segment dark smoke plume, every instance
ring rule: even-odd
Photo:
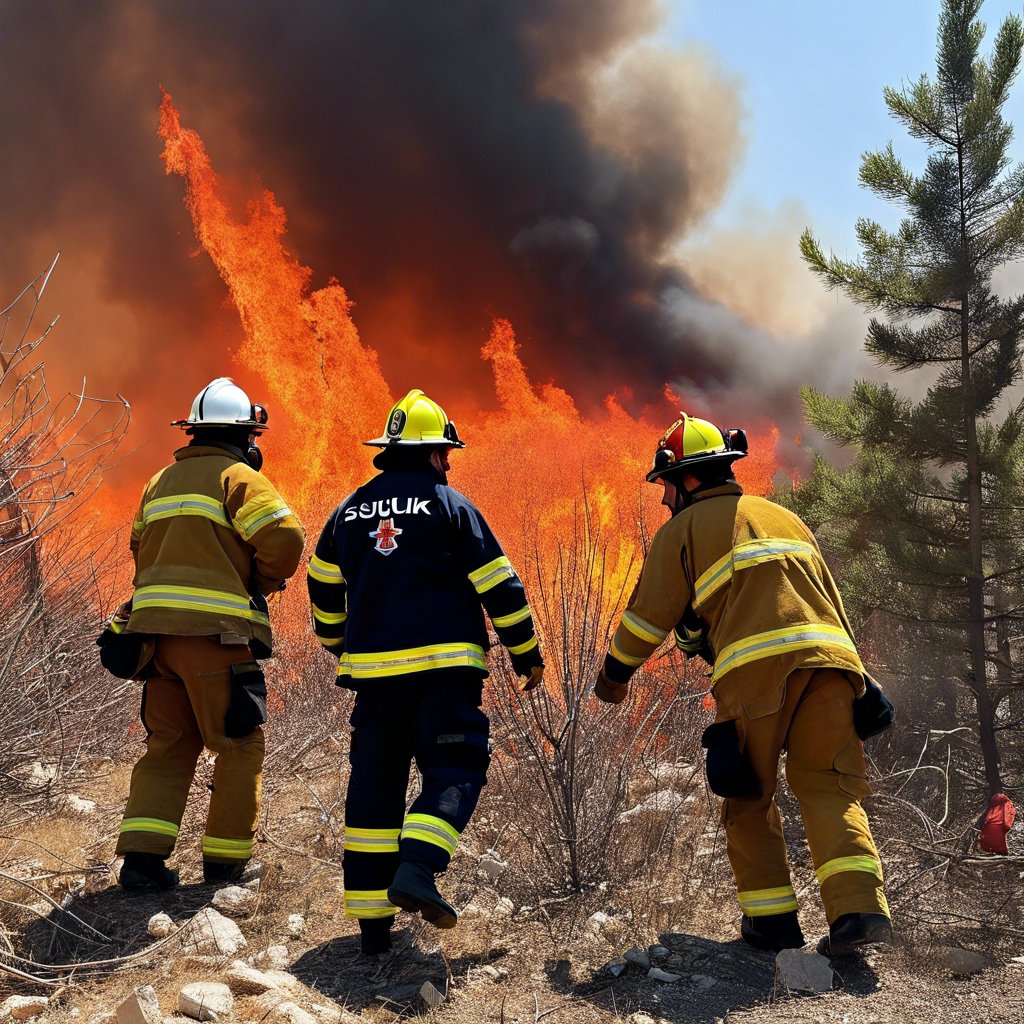
[[[152,413],[154,425],[181,408],[211,373],[229,370],[223,355],[240,334],[210,261],[197,258],[179,180],[164,177],[155,129],[160,84],[172,93],[185,121],[201,133],[219,172],[234,177],[243,196],[264,182],[289,214],[288,245],[320,283],[336,276],[356,303],[353,316],[397,393],[410,385],[458,387],[465,396],[488,377],[477,355],[493,314],[513,319],[532,373],[552,377],[585,402],[621,385],[650,401],[667,380],[728,383],[751,368],[735,352],[762,349],[764,338],[722,307],[706,316],[672,249],[718,200],[739,153],[737,89],[697,53],[669,54],[645,41],[659,22],[654,0],[357,0],[278,2],[3,0],[0,10],[0,205],[2,282],[11,294],[60,247],[66,253],[52,299],[64,315],[62,344],[76,346],[99,388],[169,388]]]

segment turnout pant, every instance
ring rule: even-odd
[[[391,917],[398,909],[387,901],[387,890],[401,861],[421,862],[435,872],[444,871],[477,804],[489,763],[489,720],[480,708],[483,683],[459,674],[432,672],[366,682],[358,690],[352,716],[351,771],[346,800],[344,857],[345,915],[361,919]],[[413,758],[422,777],[422,791],[406,812],[406,795]]]
[[[869,793],[863,744],[854,731],[852,706],[855,692],[847,675],[835,669],[798,670],[786,679],[778,708],[753,718],[744,706],[731,706],[727,691],[719,702],[716,721],[736,720],[740,746],[746,753],[761,790],[759,797],[725,799],[723,807],[728,853],[737,884],[739,902],[744,914],[753,917],[796,911],[797,903],[790,875],[781,817],[774,799],[781,751],[787,750],[786,776],[799,804],[827,918],[830,924],[845,913],[889,913],[883,889],[882,867],[861,802]]]
[[[258,819],[265,737],[260,727],[238,740],[225,736],[224,723],[232,692],[230,665],[253,660],[247,645],[221,645],[214,636],[157,636],[153,675],[144,684],[141,718],[147,732],[146,751],[133,770],[129,796],[115,852],[147,852],[167,857],[174,847],[199,755],[205,746],[216,754],[212,792],[202,848],[204,861],[222,863],[246,862],[251,856]]]

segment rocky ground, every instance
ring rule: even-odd
[[[360,957],[355,927],[343,917],[336,823],[339,780],[311,783],[297,776],[271,795],[260,854],[263,874],[241,886],[217,889],[200,884],[198,809],[186,819],[178,860],[184,884],[170,893],[130,897],[117,888],[111,856],[129,769],[113,764],[98,767],[92,784],[13,824],[0,837],[5,963],[26,977],[6,974],[0,994],[0,1017],[81,1024],[166,1024],[206,1019],[274,1024],[381,1023],[420,1017],[441,1022],[651,1022],[797,1021],[866,1024],[925,1020],[1024,1023],[1024,931],[1018,931],[1022,862],[1006,861],[980,877],[986,891],[1002,885],[1008,913],[995,931],[977,918],[977,880],[948,877],[928,895],[931,918],[920,911],[920,890],[897,881],[896,943],[859,958],[826,963],[808,952],[784,967],[739,941],[731,889],[713,820],[698,844],[706,861],[702,870],[640,886],[630,879],[612,879],[580,897],[531,898],[527,880],[499,856],[473,846],[472,829],[443,886],[463,912],[458,928],[442,933],[402,914],[393,953],[374,961]],[[798,869],[807,930],[816,934],[823,927],[807,868]],[[890,867],[890,875],[911,880],[931,867]],[[192,803],[201,807],[201,778]]]

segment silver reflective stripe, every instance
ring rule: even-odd
[[[360,836],[351,836],[346,834],[345,843],[357,843],[361,845],[371,845],[397,848],[399,837],[375,838]]]
[[[214,519],[226,526],[230,526],[230,522],[224,513],[214,509],[211,505],[199,501],[184,499],[160,499],[147,503],[144,509],[143,516],[143,524],[147,526],[149,522],[165,513],[171,512],[181,515],[195,514]]]
[[[487,575],[479,579],[473,581],[475,589],[479,590],[486,585],[489,581],[502,576],[513,577],[516,575],[515,570],[510,566],[500,566]]]
[[[734,662],[747,659],[754,660],[751,655],[758,657],[767,656],[777,649],[784,649],[791,646],[804,645],[820,642],[849,649],[856,653],[856,648],[848,638],[843,638],[833,631],[812,630],[796,630],[785,635],[742,646],[720,662],[716,663],[714,675],[718,677],[727,672]]]
[[[249,603],[227,597],[185,595],[170,591],[163,591],[157,586],[139,588],[133,607],[144,607],[149,604],[157,602],[170,602],[200,605],[213,605],[234,611],[250,611]]]
[[[353,909],[365,909],[382,908],[386,909],[395,906],[386,899],[378,900],[354,899],[349,898],[345,900],[346,906]]]
[[[439,828],[431,825],[419,822],[415,822],[405,825],[401,833],[401,838],[406,838],[408,833],[416,831],[424,831],[435,835],[444,840],[445,845],[453,849],[456,847],[457,843],[450,834]],[[414,834],[408,838],[415,838]]]
[[[404,658],[396,658],[378,662],[353,662],[346,660],[346,664],[354,671],[378,670],[395,666],[419,664],[426,664],[467,657],[482,660],[482,656],[479,650],[471,649],[448,652]]]
[[[752,908],[773,906],[793,902],[796,898],[795,893],[788,895],[770,899],[752,900],[740,900],[742,908]]]
[[[246,523],[245,530],[246,536],[251,536],[257,532],[265,525],[274,520],[286,517],[292,514],[289,508],[283,508],[265,514],[254,521]]]

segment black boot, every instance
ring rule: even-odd
[[[388,952],[392,947],[391,930],[394,917],[392,916],[382,918],[360,919],[361,951],[364,956],[376,956]]]
[[[806,943],[800,927],[796,910],[785,913],[753,917],[743,915],[741,923],[741,937],[748,943],[758,948],[778,951],[788,948],[802,948]]]
[[[455,910],[439,893],[435,884],[433,871],[425,865],[417,862],[403,862],[399,866],[394,879],[387,891],[388,900],[396,906],[409,911],[421,913],[424,919],[438,928],[447,929],[455,926],[458,918]]]
[[[166,890],[176,887],[179,882],[179,871],[165,867],[165,858],[157,854],[137,852],[127,852],[124,856],[122,867],[119,876],[119,884],[125,891],[136,892]]]
[[[203,865],[204,883],[218,885],[239,884],[247,879],[247,870],[248,862],[233,862],[227,863],[213,862],[204,860]]]
[[[859,947],[873,943],[887,943],[892,941],[892,927],[889,917],[880,913],[852,913],[841,915],[831,924],[829,935],[821,938],[817,945],[817,952],[825,956],[844,956],[853,954]]]

